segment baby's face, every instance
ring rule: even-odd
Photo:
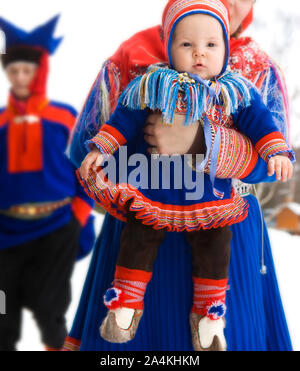
[[[187,72],[199,75],[202,79],[210,79],[220,74],[225,63],[226,49],[223,30],[221,25],[218,20],[211,16],[204,14],[195,14],[183,18],[176,26],[173,36],[171,46],[171,56],[174,69],[180,72]]]

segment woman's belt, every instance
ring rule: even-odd
[[[241,197],[245,197],[249,195],[251,192],[253,186],[251,184],[243,183],[242,181],[235,179],[232,180],[232,185],[235,190]]]
[[[50,216],[53,212],[66,205],[72,203],[72,198],[69,197],[59,201],[39,203],[31,203],[20,205],[13,206],[6,210],[0,210],[0,214],[5,215],[12,218],[26,220],[32,220],[41,219]]]

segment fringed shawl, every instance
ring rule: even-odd
[[[138,77],[131,82],[122,94],[121,99],[122,104],[130,109],[144,109],[147,107],[152,110],[158,110],[162,112],[163,119],[166,124],[172,124],[174,117],[178,95],[180,91],[184,93],[184,100],[186,104],[187,110],[185,125],[188,125],[200,119],[207,110],[213,113],[222,104],[224,115],[234,114],[241,107],[246,107],[250,105],[251,99],[251,89],[255,88],[250,82],[238,74],[228,71],[218,78],[211,80],[203,80],[199,76],[185,73],[180,73],[165,66],[151,65],[144,75]]]

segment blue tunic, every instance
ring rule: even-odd
[[[81,181],[90,196],[110,213],[121,220],[126,222],[126,203],[130,200],[130,210],[137,213],[137,218],[143,223],[157,229],[167,228],[171,232],[190,231],[215,228],[231,225],[244,220],[247,215],[247,203],[234,193],[230,179],[214,179],[212,184],[210,175],[203,173],[201,178],[198,172],[193,171],[193,188],[186,182],[188,165],[183,156],[171,158],[175,165],[166,167],[167,160],[162,156],[159,160],[162,166],[151,159],[151,155],[147,151],[147,144],[144,139],[142,129],[147,117],[151,113],[149,108],[137,110],[123,105],[129,100],[130,92],[136,85],[140,88],[140,78],[136,78],[127,88],[120,99],[117,107],[108,122],[92,140],[88,141],[86,145],[95,144],[108,159],[125,145],[134,148],[135,160],[130,159],[121,166],[122,154],[115,155],[114,159],[120,168],[127,168],[127,174],[123,181],[118,171],[112,171],[118,175],[108,183],[108,187],[104,189],[98,174],[91,170],[89,180]],[[270,157],[283,152],[291,152],[283,137],[274,123],[270,112],[263,103],[259,93],[253,88],[249,88],[248,93],[251,98],[249,105],[240,104],[233,114],[233,126],[248,137],[257,148],[260,155],[267,161]],[[226,125],[228,118],[223,114],[224,124],[221,118],[219,125]],[[164,75],[174,74],[172,70],[162,69]],[[230,78],[234,81],[235,75],[231,73]],[[136,98],[134,94],[132,99],[135,103]],[[151,92],[158,90],[151,87]],[[141,162],[137,168],[136,161]],[[223,106],[216,105],[218,110]],[[157,177],[155,187],[153,184]],[[185,91],[190,91],[188,86]]]
[[[22,205],[30,203],[38,203],[59,201],[69,197],[71,198],[78,197],[91,207],[94,203],[86,194],[76,178],[74,166],[65,153],[70,135],[70,131],[75,123],[76,112],[71,106],[55,102],[50,102],[46,109],[55,109],[55,114],[47,118],[41,117],[41,122],[43,126],[43,167],[41,171],[12,173],[8,172],[7,140],[8,124],[5,120],[5,109],[1,109],[0,118],[3,122],[0,127],[0,210],[5,210],[17,205]],[[53,212],[50,216],[36,220],[22,220],[9,217],[0,213],[0,249],[6,249],[35,239],[52,232],[67,223],[73,217],[71,203]],[[86,232],[92,238],[92,220],[90,220]],[[89,249],[85,241],[84,246],[86,254]]]

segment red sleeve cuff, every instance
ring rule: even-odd
[[[105,124],[101,129],[101,130],[94,138],[89,141],[88,140],[88,144],[93,143],[98,147],[103,154],[107,154],[110,155],[116,152],[119,148],[121,146],[126,143],[126,140],[124,136],[115,128],[109,125]]]
[[[283,135],[279,132],[274,132],[265,136],[256,143],[255,147],[257,151],[258,151],[260,155],[266,162],[273,156],[283,153],[289,153],[290,149],[287,144]]]

